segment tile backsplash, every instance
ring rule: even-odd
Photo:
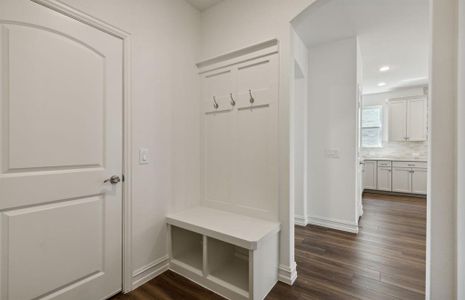
[[[403,158],[410,159],[408,158],[417,159],[427,159],[428,153],[428,146],[427,142],[385,142],[382,148],[361,148],[361,156],[364,158]]]

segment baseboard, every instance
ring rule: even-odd
[[[297,278],[297,272],[296,265],[295,261],[290,267],[288,266],[280,265],[279,268],[278,276],[278,280],[284,283],[292,286]]]
[[[301,226],[305,227],[308,223],[308,221],[307,216],[295,215],[295,225],[300,226]]]
[[[353,233],[359,233],[359,229],[357,224],[353,224],[343,221],[337,220],[318,217],[309,217],[308,220],[308,224],[320,226],[342,231]]]
[[[132,288],[133,290],[151,280],[169,269],[169,256],[164,256],[137,270],[133,272],[132,277]]]

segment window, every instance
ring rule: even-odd
[[[369,106],[363,108],[362,113],[361,137],[362,147],[371,148],[378,147],[382,147],[383,134],[382,121],[382,114],[383,106]]]

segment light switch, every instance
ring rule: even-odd
[[[339,151],[338,149],[326,149],[326,157],[329,158],[338,159],[340,158]]]
[[[139,151],[139,164],[148,164],[149,162],[149,150],[145,148],[140,148]]]

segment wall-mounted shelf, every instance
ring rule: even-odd
[[[205,207],[198,207],[167,216],[167,222],[169,227],[170,247],[170,268],[174,271],[221,295],[230,299],[263,299],[268,293],[277,281],[278,267],[278,235],[280,228],[279,223],[267,221]]]

